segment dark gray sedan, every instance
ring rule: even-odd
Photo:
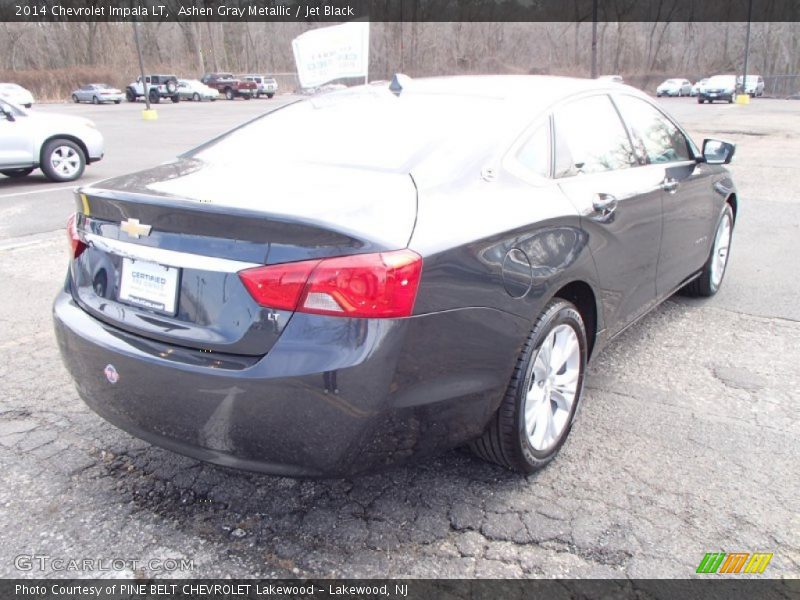
[[[339,476],[383,468],[466,443],[482,457],[526,474],[547,464],[565,442],[581,399],[587,361],[620,332],[678,290],[701,297],[714,295],[723,281],[739,199],[727,168],[735,147],[708,139],[701,150],[667,114],[634,88],[599,81],[534,77],[473,77],[415,80],[398,75],[390,85],[369,85],[302,100],[274,111],[161,166],[83,187],[77,195],[77,214],[70,220],[71,258],[66,285],[54,303],[55,326],[62,356],[85,402],[108,421],[154,444],[216,464],[295,476]],[[258,149],[266,138],[282,151],[267,156]],[[270,180],[269,195],[250,183]]]

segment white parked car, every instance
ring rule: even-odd
[[[691,96],[696,96],[701,93],[708,81],[708,78],[704,78],[697,81],[692,87]]]
[[[33,94],[30,91],[15,83],[0,83],[0,99],[4,100],[11,103],[22,106],[26,108],[30,108],[34,102]]]
[[[747,74],[746,83],[744,87],[744,92],[750,95],[752,97],[763,96],[765,84],[762,76],[758,75],[751,75]],[[742,81],[742,76],[737,76],[737,85],[741,87]]]
[[[119,105],[125,97],[122,91],[107,84],[103,83],[86,84],[73,91],[71,95],[72,100],[76,103],[83,102],[90,102],[94,104],[98,104],[112,102]]]
[[[659,85],[656,90],[656,94],[658,97],[665,96],[687,96],[691,94],[692,89],[692,85],[690,81],[686,79],[676,78],[666,80]]]
[[[85,118],[56,114],[32,113],[17,105],[0,99],[0,173],[8,177],[25,177],[38,167],[51,181],[64,182],[78,179],[83,173],[86,165],[101,160],[104,154],[104,140],[94,123]]]
[[[180,79],[177,86],[178,94],[181,100],[201,101],[206,100],[214,101],[218,99],[219,95],[219,91],[204,84],[200,81],[195,79],[185,80],[187,79]]]

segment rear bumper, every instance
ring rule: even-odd
[[[83,400],[102,417],[135,436],[178,453],[225,466],[282,475],[313,477],[342,476],[383,468],[456,446],[479,435],[505,392],[522,332],[528,331],[515,317],[489,309],[467,309],[397,320],[347,319],[295,314],[268,355],[239,365],[219,367],[212,353],[185,360],[186,350],[139,338],[96,320],[81,309],[67,291],[59,293],[54,305],[55,330],[61,354]],[[112,364],[118,380],[111,384],[104,370]]]

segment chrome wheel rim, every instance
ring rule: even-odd
[[[714,244],[711,267],[711,281],[714,288],[718,287],[722,280],[726,267],[728,258],[732,227],[730,215],[726,213],[721,220],[716,233]]]
[[[69,146],[63,145],[55,148],[50,157],[50,162],[52,167],[55,172],[64,177],[73,177],[80,169],[81,160],[76,150]]]
[[[560,324],[551,331],[538,349],[534,360],[524,407],[525,429],[529,443],[536,451],[546,451],[555,446],[568,426],[573,405],[577,395],[581,372],[581,364],[580,345],[576,331],[568,324]]]

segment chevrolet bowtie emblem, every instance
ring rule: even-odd
[[[120,223],[120,229],[129,235],[130,237],[137,238],[141,236],[148,236],[153,228],[149,225],[141,224],[138,219],[132,219],[130,218]]]

